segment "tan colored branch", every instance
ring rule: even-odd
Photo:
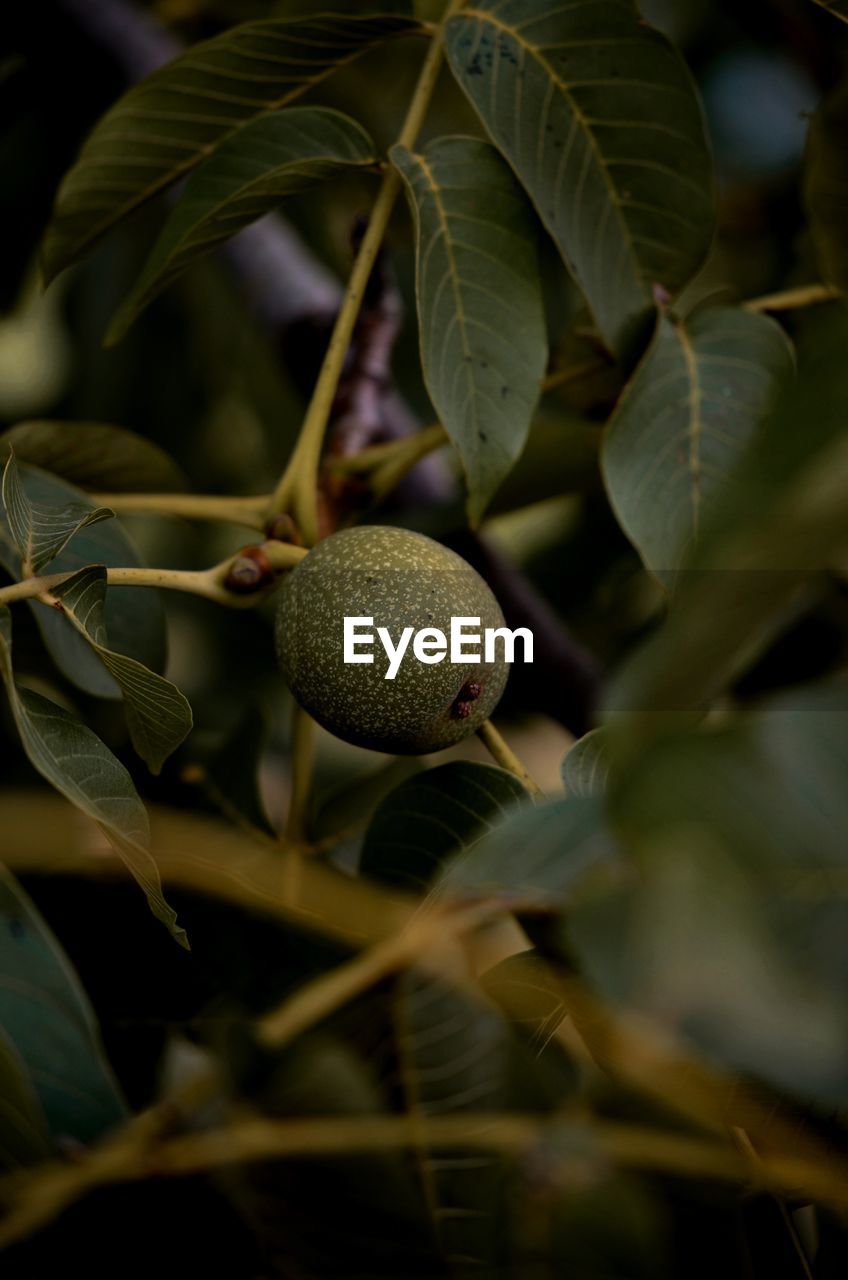
[[[264,518],[269,502],[269,495],[265,494],[255,496],[239,497],[174,493],[120,493],[104,495],[90,495],[91,501],[98,505],[108,506],[118,514],[146,514],[181,517],[199,520],[227,522],[259,530],[264,529]]]
[[[759,312],[777,311],[801,308],[834,300],[841,296],[839,290],[825,284],[809,284],[747,300],[742,305],[744,309]]]

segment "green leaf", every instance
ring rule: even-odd
[[[848,128],[848,85],[843,83],[836,91],[825,99],[813,118],[808,133],[803,189],[804,202],[824,279],[840,291],[848,291],[848,158],[846,154],[845,139]]]
[[[448,865],[438,884],[439,893],[456,894],[477,893],[502,894],[508,899],[556,904],[591,872],[613,863],[617,852],[606,823],[599,797],[591,796],[585,798],[570,797],[516,810],[502,823]]]
[[[848,764],[848,684],[835,681],[784,692],[728,725],[672,735],[643,750],[623,774],[611,800],[612,822],[639,869],[610,905],[605,928],[599,902],[578,909],[569,921],[569,934],[591,979],[605,987],[605,994],[671,1026],[731,1066],[830,1105],[848,1102],[844,1064],[848,1053],[848,899],[845,892],[848,791],[842,784]]]
[[[793,354],[783,330],[768,317],[724,306],[698,312],[685,323],[660,315],[652,344],[623,393],[607,429],[601,458],[607,490],[620,524],[637,547],[647,567],[660,575],[680,569],[709,519],[733,471],[793,374]]]
[[[848,547],[848,445],[844,430],[844,405],[848,396],[848,366],[844,357],[848,340],[848,316],[840,304],[819,308],[799,343],[798,379],[781,400],[728,487],[727,496],[680,575],[666,620],[622,667],[608,689],[605,706],[609,715],[647,712],[656,724],[656,713],[702,710],[754,661],[801,609],[809,607],[827,572]]]
[[[628,353],[651,307],[658,287],[674,297],[691,278],[705,257],[713,233],[714,205],[712,166],[698,98],[685,63],[667,40],[638,17],[634,6],[614,0],[555,4],[548,0],[478,0],[448,21],[445,39],[449,64],[486,128],[521,180],[592,310],[604,340],[616,354]]]
[[[0,1025],[0,1172],[9,1172],[18,1168],[38,1163],[50,1157],[50,1145],[45,1117],[22,1060]],[[2,990],[0,986],[0,1003],[2,1003]]]
[[[376,160],[374,144],[358,123],[337,111],[316,107],[291,108],[257,118],[223,141],[213,154],[194,171],[152,250],[135,287],[114,318],[105,337],[107,346],[119,341],[142,310],[193,261],[274,208],[287,196],[347,168],[369,165]]]
[[[87,1144],[126,1118],[126,1107],[106,1058],[91,1006],[68,960],[48,926],[15,879],[0,866],[0,1024],[36,1093],[53,1138],[68,1136]],[[34,1128],[33,1137],[39,1137],[38,1115],[30,1111],[29,1119]],[[0,1064],[4,1057],[4,1044],[0,1036]]]
[[[14,455],[10,452],[3,474],[2,495],[7,521],[21,558],[21,569],[23,576],[40,573],[64,548],[74,535],[88,526],[113,517],[115,513],[107,507],[94,508],[90,504],[74,502],[61,507],[55,507],[31,503],[20,481]]]
[[[118,492],[175,491],[185,487],[185,479],[176,463],[159,446],[124,428],[100,423],[35,420],[18,424],[0,435],[0,458],[5,458],[13,448],[17,461],[27,463],[59,476],[82,489]]]
[[[149,851],[149,827],[147,814],[127,770],[92,731],[65,710],[40,695],[17,686],[13,676],[11,615],[7,607],[0,606],[0,668],[12,712],[26,755],[39,774],[98,825],[144,891],[153,914],[162,921],[180,944],[188,948],[185,932],[176,923],[176,915],[163,898],[158,868]]]
[[[416,225],[417,297],[422,364],[427,387],[436,410],[460,456],[467,477],[471,520],[477,523],[490,499],[523,450],[545,367],[547,346],[534,222],[520,189],[494,149],[484,142],[462,138],[444,138],[431,143],[421,155],[396,145],[389,154],[405,183]]]
[[[447,858],[472,845],[480,836],[496,827],[513,807],[527,801],[528,794],[522,784],[511,774],[497,767],[469,762],[451,762],[422,772],[404,782],[383,800],[374,814],[365,837],[360,860],[360,872],[381,881],[416,892],[425,888]]]
[[[421,24],[401,16],[377,15],[341,17],[323,15],[291,21],[273,19],[244,23],[199,44],[128,91],[98,122],[61,186],[43,248],[44,270],[48,281],[90,249],[118,221],[208,157],[229,135],[258,117],[291,104],[340,67],[387,39],[421,32]]]
[[[609,732],[604,728],[598,728],[590,731],[573,744],[564,758],[562,768],[562,780],[568,795],[576,797],[601,796],[605,792],[610,772]]]
[[[192,728],[192,711],[187,700],[177,687],[136,660],[108,648],[104,612],[107,591],[105,567],[90,565],[54,589],[53,594],[61,602],[65,614],[88,641],[118,685],[123,695],[128,729],[134,748],[155,774],[159,773],[164,762],[184,740]]]
[[[164,669],[166,653],[165,617],[160,592],[129,587],[114,587],[109,590],[105,607],[105,622],[112,646],[154,670]],[[92,696],[120,698],[119,689],[87,642],[56,609],[36,601],[29,601],[51,659],[65,677]],[[108,566],[138,566],[142,562],[118,520],[102,522],[82,529],[52,564],[53,572],[72,572],[93,563]],[[22,465],[18,469],[19,479],[27,497],[33,505],[58,506],[84,500],[85,495],[59,477]],[[0,511],[0,562],[14,578],[19,576],[19,556],[4,516]]]

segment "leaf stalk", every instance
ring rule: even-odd
[[[253,607],[268,595],[275,584],[249,595],[239,595],[227,589],[224,584],[237,554],[208,569],[199,571],[141,567],[107,567],[107,584],[177,590],[204,597],[229,607],[240,608]],[[75,569],[58,573],[32,576],[0,589],[0,607],[25,599],[42,599],[45,603],[56,604],[50,593],[79,571]],[[262,549],[275,572],[281,572],[293,568],[307,553],[304,548],[273,541],[262,544]]]
[[[491,721],[487,719],[477,731],[477,735],[498,765],[515,775],[535,798],[542,798],[543,792],[531,775],[494,726]]]

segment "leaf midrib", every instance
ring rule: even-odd
[[[433,198],[442,232],[442,237],[448,262],[452,288],[454,294],[459,327],[462,337],[462,345],[472,420],[474,427],[479,428],[478,411],[476,401],[472,354],[469,342],[464,304],[460,287],[460,276],[453,247],[451,240],[449,218],[442,199],[440,188],[436,180],[431,167],[423,155],[415,156],[418,161],[425,180]],[[479,457],[479,442],[476,429],[471,434],[474,441],[475,460]]]
[[[684,325],[675,325],[675,332],[680,344],[686,366],[689,388],[690,419],[688,428],[689,444],[688,458],[690,481],[690,493],[692,512],[692,537],[697,538],[699,533],[701,498],[701,453],[702,420],[701,411],[702,388],[698,363],[694,347]]]
[[[519,30],[501,21],[491,13],[477,9],[463,9],[453,21],[459,22],[467,17],[489,24],[510,37],[527,53],[532,57],[560,91],[586,137],[615,211],[635,277],[645,298],[650,302],[650,295],[645,282],[640,262],[616,187],[612,180],[595,136],[589,124],[589,119],[574,97],[566,82],[558,75],[542,51],[543,46],[534,45],[519,34]],[[537,205],[541,219],[547,223],[547,214]]]

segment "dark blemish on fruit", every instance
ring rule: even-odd
[[[482,692],[482,685],[477,681],[468,681],[461,688],[451,708],[450,715],[452,719],[465,719],[470,715],[473,709],[473,704],[480,696]]]

